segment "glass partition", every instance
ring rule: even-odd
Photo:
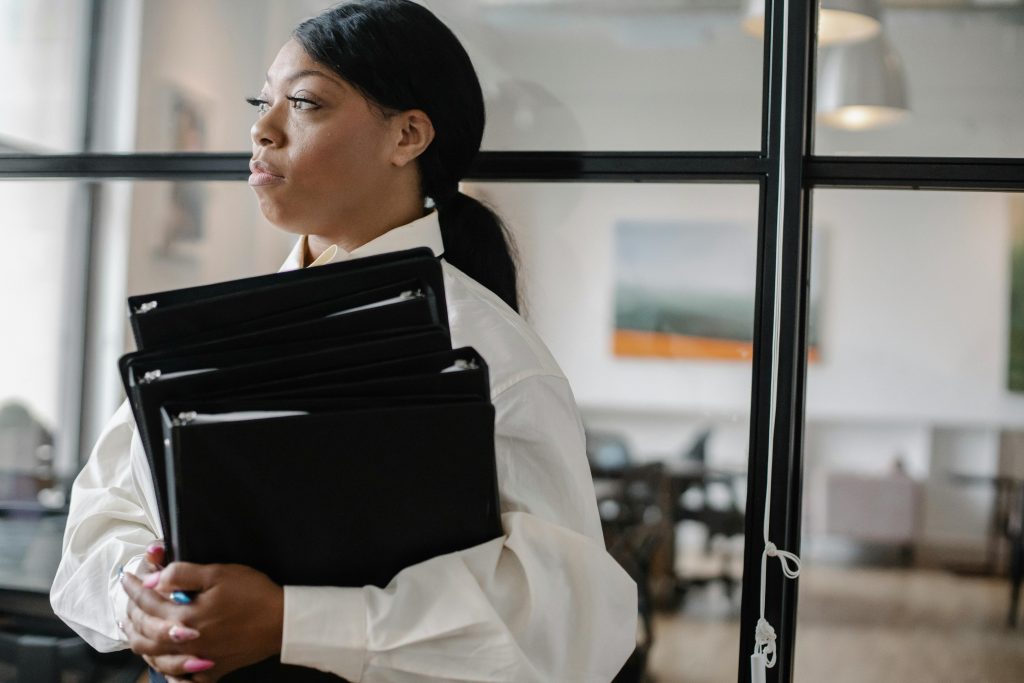
[[[816,190],[814,226],[827,239],[812,246],[824,254],[811,267],[822,267],[822,357],[807,374],[802,571],[795,673],[797,681],[820,681],[843,671],[858,679],[882,682],[937,680],[1013,681],[1024,664],[1019,632],[1005,628],[1011,617],[1011,550],[1024,503],[1024,372],[1020,350],[1024,323],[1024,197],[994,193],[913,193],[855,190]]]

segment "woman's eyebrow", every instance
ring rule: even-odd
[[[306,69],[292,74],[284,79],[284,83],[287,84],[306,76],[317,76],[331,81],[338,85],[341,85],[341,81],[321,71],[314,69]],[[266,73],[266,81],[269,85],[273,85],[273,80],[271,77],[269,72]]]

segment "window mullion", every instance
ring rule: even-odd
[[[808,250],[809,200],[804,188],[803,163],[810,140],[810,77],[816,15],[816,4],[793,0],[771,0],[766,11],[765,64],[766,129],[764,135],[767,171],[762,187],[754,340],[754,355],[739,664],[739,682],[751,681],[750,657],[754,649],[754,632],[760,616],[761,577],[768,468],[772,465],[768,539],[780,549],[799,554],[806,331],[806,258]],[[777,663],[768,672],[768,681],[792,681],[797,585],[783,576],[778,559],[767,558],[765,617],[777,633]]]

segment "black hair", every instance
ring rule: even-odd
[[[477,156],[483,135],[485,116],[482,90],[470,58],[453,32],[426,8],[408,0],[358,0],[339,4],[300,24],[292,35],[313,59],[331,69],[383,111],[422,110],[431,118],[436,137],[418,159],[422,194],[435,200],[445,248],[445,259],[498,295],[514,310],[518,310],[516,263],[506,227],[493,211],[475,199],[459,192],[458,185]]]

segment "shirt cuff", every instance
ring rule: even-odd
[[[310,667],[336,674],[354,683],[361,681],[366,659],[367,633],[367,605],[362,588],[305,586],[284,586],[284,613],[281,656],[282,663]]]
[[[112,580],[112,584],[110,592],[115,620],[118,624],[118,636],[120,640],[125,641],[126,637],[119,625],[127,621],[127,614],[128,598],[120,579],[120,573],[115,571]],[[130,559],[123,567],[123,571],[127,573],[136,574],[146,555],[139,555]]]

